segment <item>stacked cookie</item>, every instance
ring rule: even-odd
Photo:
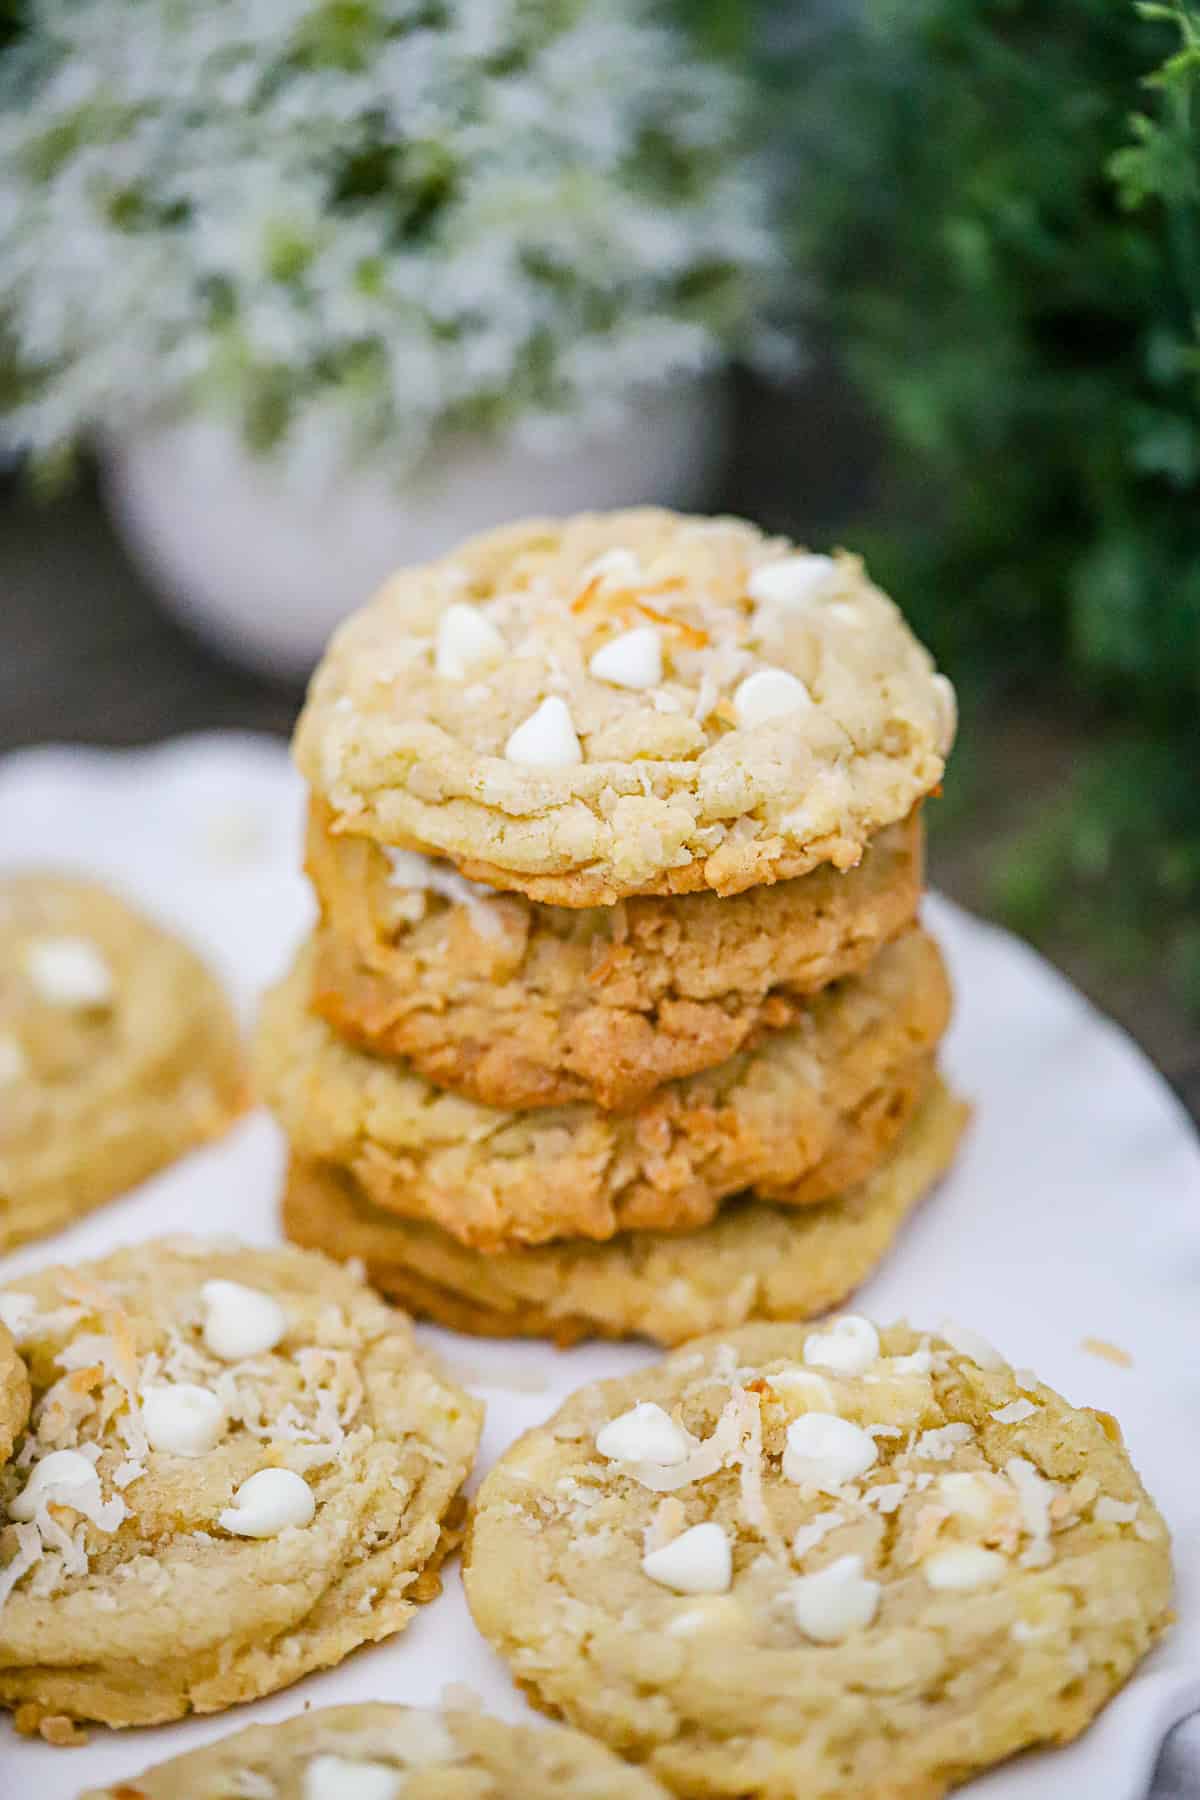
[[[374,1283],[415,1310],[471,1331],[555,1336],[642,1334],[667,1342],[756,1318],[801,1318],[835,1303],[872,1269],[910,1209],[951,1157],[964,1115],[934,1072],[950,996],[937,946],[919,926],[922,798],[938,785],[954,731],[953,691],[855,558],[808,556],[744,523],[642,511],[523,523],[471,541],[443,561],[402,572],[337,635],[314,681],[295,746],[311,791],[308,861],[321,923],[265,1007],[258,1040],[259,1082],[292,1144],[284,1223],[297,1242],[364,1259]]]

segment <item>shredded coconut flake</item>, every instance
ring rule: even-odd
[[[17,1553],[0,1572],[0,1610],[19,1580],[41,1560],[45,1552],[41,1533],[36,1522],[17,1524],[14,1528],[17,1540]]]
[[[835,1509],[816,1514],[812,1519],[798,1528],[792,1540],[792,1555],[798,1562],[832,1531],[846,1522],[846,1514]]]
[[[902,1503],[907,1493],[907,1484],[902,1481],[879,1484],[867,1490],[864,1496],[865,1503],[876,1507],[881,1514],[893,1514]]]
[[[1093,1510],[1093,1516],[1097,1521],[1118,1524],[1132,1523],[1136,1520],[1139,1508],[1137,1502],[1121,1502],[1110,1496],[1102,1495],[1096,1500]]]
[[[1005,1464],[1005,1472],[1015,1488],[1023,1526],[1031,1541],[1021,1560],[1025,1566],[1041,1566],[1051,1560],[1050,1536],[1052,1527],[1051,1506],[1059,1490],[1055,1484],[1045,1479],[1030,1461],[1023,1458],[1012,1458]]]
[[[117,1424],[134,1460],[142,1460],[150,1453],[139,1403],[139,1372],[134,1339],[130,1321],[108,1288],[72,1271],[64,1271],[59,1277],[59,1284],[67,1298],[92,1313],[99,1315],[107,1328],[107,1337],[96,1336],[92,1347],[97,1361],[124,1392],[127,1410]]]
[[[956,1448],[970,1442],[973,1435],[970,1425],[960,1421],[922,1433],[914,1445],[914,1453],[919,1457],[942,1461],[951,1459]]]
[[[997,1422],[1004,1424],[1015,1424],[1021,1422],[1037,1412],[1037,1406],[1026,1398],[1022,1397],[991,1411],[990,1417]]]

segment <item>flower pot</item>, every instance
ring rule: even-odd
[[[335,626],[398,565],[443,554],[465,535],[523,515],[655,502],[684,507],[702,505],[712,487],[724,440],[724,393],[715,380],[695,380],[645,395],[619,430],[574,442],[568,449],[544,453],[511,440],[465,439],[431,457],[403,487],[365,467],[318,491],[297,484],[268,459],[254,457],[229,430],[208,421],[188,421],[110,444],[102,461],[109,506],[130,550],[173,615],[234,660],[277,677],[301,678],[311,670]]]

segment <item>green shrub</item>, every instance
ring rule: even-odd
[[[1001,885],[1021,924],[1035,930],[1066,897],[1118,946],[1149,928],[1200,1001],[1200,302],[1200,12],[1190,0],[1139,6],[1104,0],[864,0],[810,72],[792,109],[803,118],[795,215],[799,254],[821,279],[823,323],[882,422],[886,439],[884,494],[857,535],[947,663],[968,686],[1035,692],[1055,705],[1083,706],[1104,729],[1106,745],[1053,816],[1036,823]]]

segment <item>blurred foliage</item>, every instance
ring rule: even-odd
[[[1200,8],[1191,0],[1134,6],[1123,0],[861,0],[828,35],[801,75],[787,70],[797,142],[794,213],[798,262],[820,278],[822,324],[884,425],[884,495],[854,535],[956,678],[1085,709],[1106,743],[1050,817],[1035,821],[1000,877],[1001,899],[1017,922],[1036,932],[1070,904],[1073,925],[1102,933],[1115,954],[1153,943],[1200,1005]]]
[[[738,51],[743,14],[700,0],[695,29],[657,0],[139,0],[0,0],[0,215],[6,226],[0,274],[0,431],[44,471],[63,466],[73,446],[99,430],[111,441],[162,420],[206,411],[314,488],[338,478],[356,459],[386,465],[398,479],[460,432],[512,432],[550,452],[628,420],[648,389],[721,368],[735,353],[772,359],[782,347],[769,317],[784,264],[763,178],[756,100]]]

